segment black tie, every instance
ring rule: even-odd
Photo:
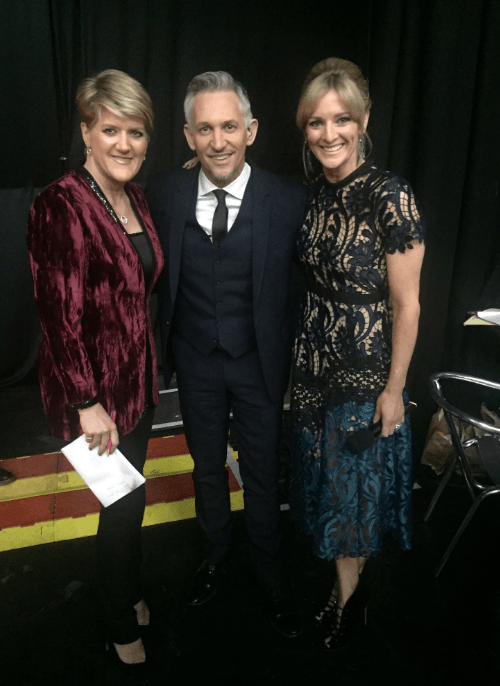
[[[219,248],[227,233],[227,227],[228,211],[225,200],[227,192],[221,189],[212,191],[218,200],[218,203],[213,216],[212,233],[212,237],[213,243],[216,248]]]

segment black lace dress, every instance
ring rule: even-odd
[[[315,553],[322,558],[373,556],[379,553],[384,535],[391,531],[403,549],[409,549],[411,542],[412,457],[409,419],[389,438],[379,440],[360,455],[355,455],[344,445],[347,432],[370,424],[375,411],[376,400],[387,383],[391,358],[391,310],[387,278],[386,253],[403,252],[424,239],[424,225],[410,185],[402,178],[379,169],[367,161],[341,182],[329,183],[322,175],[313,187],[308,212],[299,237],[299,257],[307,275],[308,289],[303,305],[295,344],[292,395],[292,412],[295,440],[290,492],[291,512],[301,528],[313,536]]]

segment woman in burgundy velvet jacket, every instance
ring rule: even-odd
[[[158,394],[155,347],[149,311],[150,294],[163,266],[163,256],[141,188],[130,181],[142,166],[154,119],[150,97],[139,83],[123,72],[108,70],[81,83],[77,96],[87,160],[79,172],[72,171],[48,186],[35,201],[30,212],[28,243],[36,299],[43,336],[39,361],[41,391],[51,434],[68,440],[84,432],[90,449],[97,447],[102,455],[110,439],[136,468],[142,472]],[[141,556],[140,533],[145,504],[145,490],[143,486],[101,511],[97,540],[103,599],[109,635],[122,662],[130,664],[144,662],[145,655],[138,627],[150,620],[138,581]],[[109,416],[116,409],[116,421]]]

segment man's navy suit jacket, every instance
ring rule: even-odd
[[[297,237],[304,215],[306,192],[300,185],[287,183],[251,163],[252,205],[252,265],[253,315],[258,352],[269,396],[277,403],[282,398],[288,382],[291,360],[294,306],[290,301],[290,286],[293,258]],[[165,257],[165,269],[159,286],[160,300],[160,321],[165,381],[167,388],[174,370],[174,362],[170,353],[169,338],[179,280],[184,229],[189,209],[197,198],[199,167],[191,170],[180,169],[160,174],[149,183],[146,192],[149,208],[162,245]]]

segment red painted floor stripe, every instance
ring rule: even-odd
[[[180,434],[175,436],[154,438],[150,439],[148,446],[147,459],[152,459],[160,457],[166,457],[189,454],[189,451],[184,434]]]
[[[18,526],[26,526],[41,522],[50,521],[54,519],[54,515],[56,503],[56,497],[55,493],[17,500],[4,502],[0,502],[0,529],[8,528]]]
[[[101,511],[100,510],[100,504],[98,500],[90,490],[86,489],[81,491],[63,492],[56,494],[54,520],[71,517],[76,518]]]
[[[18,479],[54,474],[58,473],[58,459],[63,456],[59,453],[53,453],[49,454],[43,454],[19,458],[11,458],[0,461],[0,465],[5,469],[15,474]]]
[[[11,458],[0,461],[0,465],[5,469],[15,474],[18,479],[40,476],[57,473],[74,471],[74,469],[62,453],[50,453],[29,456],[20,458]],[[154,438],[149,441],[147,459],[154,459],[160,457],[166,457],[189,454],[189,450],[183,433],[178,435],[171,437],[162,437]]]
[[[173,502],[187,498],[194,497],[195,493],[191,473],[186,473],[156,478],[147,480],[146,485],[146,504],[151,505],[160,502]],[[235,492],[240,490],[239,485],[231,471],[227,469],[229,476],[229,488],[230,492]]]
[[[70,517],[77,518],[100,511],[100,505],[98,500],[88,488],[83,490],[63,492],[55,494],[44,495],[4,502],[0,502],[0,529],[16,526],[26,526],[41,522]],[[162,502],[168,503],[194,497],[194,490],[191,473],[185,473],[154,478],[146,480],[146,504],[151,505]],[[239,490],[239,486],[232,472],[228,470],[230,491],[235,492]]]

